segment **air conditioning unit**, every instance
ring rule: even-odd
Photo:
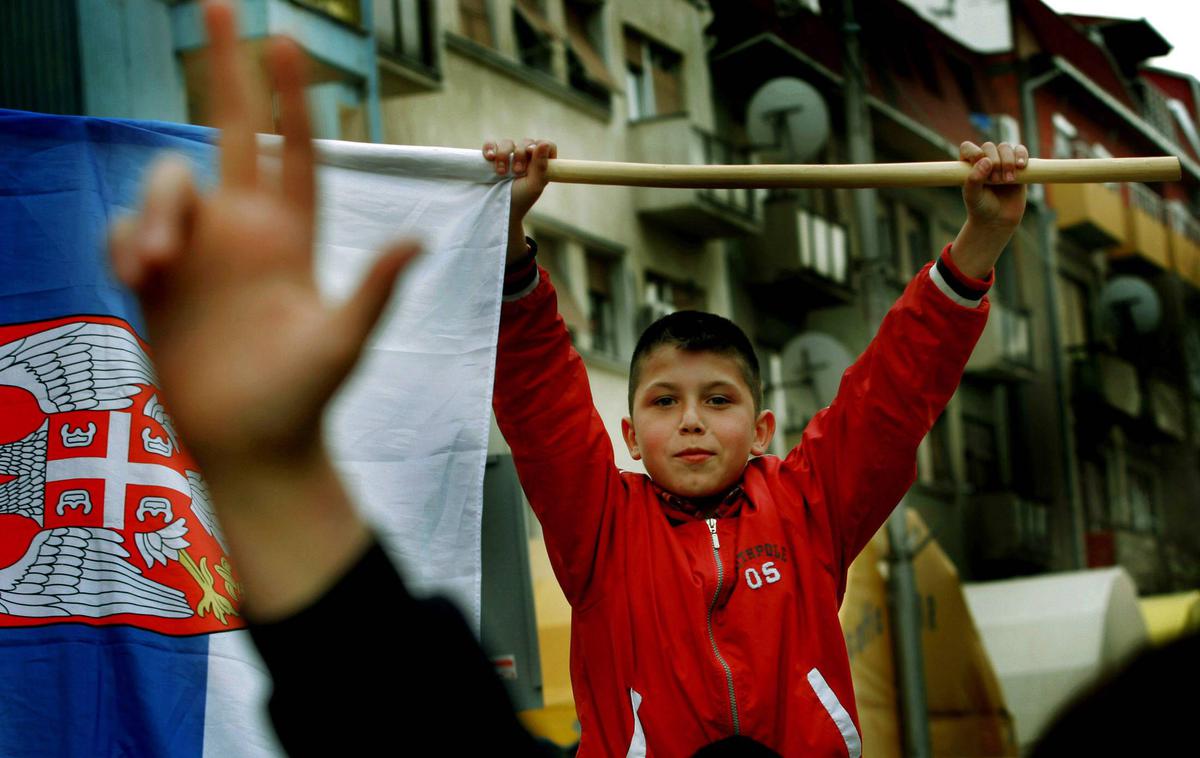
[[[639,333],[644,330],[650,325],[659,319],[676,311],[673,307],[665,303],[655,301],[651,301],[642,305],[638,311],[637,328]]]
[[[845,228],[822,217],[804,210],[798,210],[796,218],[798,263],[800,268],[809,270],[840,284],[845,284],[848,278],[848,251],[847,236]]]
[[[988,131],[989,138],[996,143],[1006,142],[1013,145],[1020,144],[1021,138],[1019,124],[1016,118],[1008,114],[995,114],[991,117],[991,127]]]

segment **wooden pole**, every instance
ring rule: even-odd
[[[565,183],[687,188],[827,187],[834,188],[961,186],[970,168],[960,161],[877,164],[791,165],[667,165],[554,159],[549,162],[547,176],[550,181]],[[1148,157],[1083,159],[1030,159],[1028,167],[1017,172],[1016,181],[1023,184],[1044,183],[1167,182],[1181,180],[1181,167],[1178,157]]]

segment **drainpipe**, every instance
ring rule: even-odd
[[[1060,435],[1061,466],[1065,477],[1064,482],[1071,514],[1074,567],[1080,569],[1085,568],[1087,564],[1084,540],[1085,522],[1078,478],[1074,430],[1067,383],[1067,364],[1056,306],[1060,300],[1058,289],[1058,266],[1054,232],[1055,213],[1046,203],[1044,187],[1036,184],[1029,196],[1029,205],[1035,213],[1039,251],[1042,263],[1045,305],[1049,331],[1052,374]],[[1023,69],[1020,89],[1022,117],[1025,142],[1032,158],[1040,157],[1040,141],[1034,91],[1062,74],[1060,69],[1056,68],[1028,79]]]
[[[381,103],[381,87],[376,42],[374,31],[374,3],[370,0],[360,0],[360,16],[367,40],[367,69],[364,93],[367,115],[368,137],[372,143],[383,143],[383,127]]]
[[[888,592],[895,664],[905,756],[909,758],[928,758],[931,754],[931,742],[927,711],[919,598],[908,531],[906,501],[902,498],[887,521],[890,549],[889,553]],[[855,20],[853,0],[843,0],[843,33],[845,58],[844,91],[848,150],[851,163],[869,163],[873,161],[873,143],[866,97],[865,71],[859,44],[859,27]],[[877,329],[888,309],[889,299],[883,274],[886,263],[880,256],[876,210],[876,192],[872,189],[854,190],[855,213],[863,258],[863,291],[866,302],[867,322]]]

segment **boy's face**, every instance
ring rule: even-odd
[[[737,359],[716,353],[686,351],[666,344],[655,349],[642,358],[639,381],[634,394],[632,416],[623,420],[622,430],[632,458],[643,461],[647,472],[658,484],[676,495],[695,498],[722,494],[738,481],[750,455],[763,455],[774,432],[774,417],[769,410],[756,414],[753,397]]]

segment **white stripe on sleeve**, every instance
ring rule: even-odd
[[[860,735],[849,713],[840,702],[818,669],[814,667],[807,675],[808,681],[813,690],[841,733],[846,746],[849,758],[861,758],[862,746]]]
[[[642,695],[631,688],[630,692],[633,716],[633,722],[634,726],[632,738],[628,749],[626,758],[645,758],[647,751],[645,737],[638,713],[642,700]]]
[[[954,291],[952,287],[947,283],[939,270],[937,264],[929,268],[929,276],[937,287],[942,292],[950,299],[957,304],[969,308],[977,308],[983,299],[971,300],[963,297]]]

